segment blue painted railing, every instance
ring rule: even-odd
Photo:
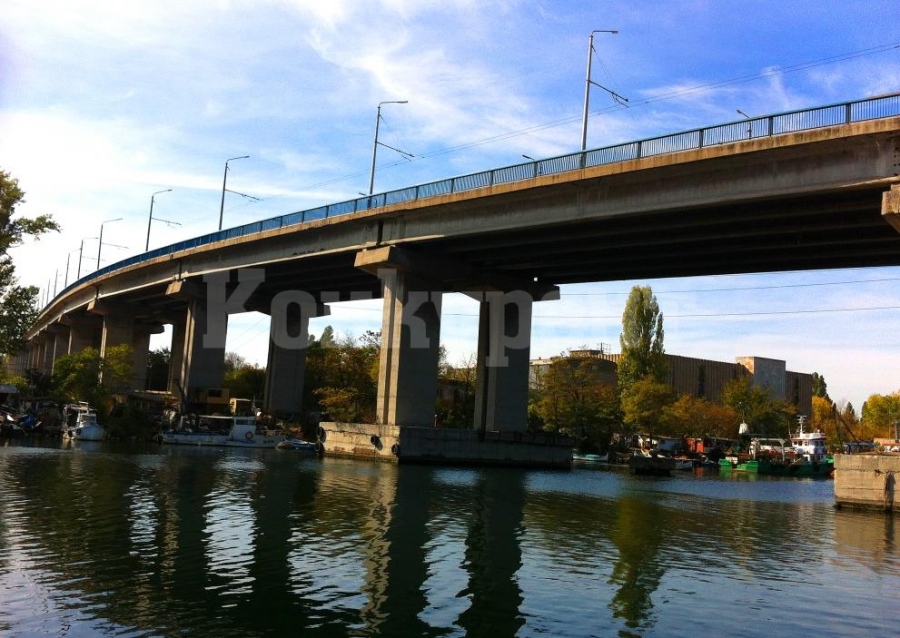
[[[54,299],[64,296],[69,290],[114,271],[163,256],[221,241],[356,212],[443,195],[469,191],[493,185],[527,181],[539,176],[562,173],[591,167],[746,140],[900,115],[900,92],[866,99],[740,120],[707,128],[698,129],[514,165],[404,188],[288,214],[208,234],[149,251],[106,266],[68,285]]]

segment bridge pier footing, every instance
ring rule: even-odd
[[[482,434],[476,430],[328,422],[319,424],[318,443],[322,455],[406,464],[502,466],[565,469],[571,467],[572,450],[575,442],[571,437],[549,433],[529,433],[489,431]]]

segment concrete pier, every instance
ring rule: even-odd
[[[319,427],[318,440],[323,455],[374,460],[395,463],[457,465],[484,465],[568,469],[571,465],[572,451],[575,442],[571,437],[546,433],[533,434],[529,433],[488,431],[481,436],[477,430],[386,425],[322,422]]]
[[[900,497],[897,486],[897,476],[900,472],[900,454],[839,454],[834,457],[835,461],[834,484],[835,506],[839,508],[846,507],[850,508],[880,510],[887,512],[900,512]]]

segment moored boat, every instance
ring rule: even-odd
[[[289,450],[294,450],[309,453],[319,453],[316,443],[308,441],[291,436],[284,436],[283,439],[276,444],[276,449]]]
[[[749,453],[727,455],[719,461],[719,470],[757,473],[761,475],[828,478],[833,476],[834,465],[833,458],[827,454],[824,432],[805,432],[803,425],[804,420],[801,416],[798,432],[787,439],[768,439],[749,434]]]
[[[275,448],[287,438],[281,431],[258,428],[255,416],[235,416],[201,415],[192,417],[182,417],[177,428],[163,431],[160,436],[161,443],[184,445],[255,448]]]
[[[63,418],[66,426],[63,432],[63,437],[70,440],[91,441],[101,441],[106,438],[106,430],[98,423],[96,411],[86,402],[66,405],[63,411]]]
[[[680,469],[679,463],[674,458],[658,455],[647,455],[635,454],[629,460],[629,466],[634,474],[639,475],[670,476],[673,470]]]

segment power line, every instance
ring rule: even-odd
[[[690,293],[690,294],[718,292],[736,292],[803,288],[808,287],[821,287],[842,285],[892,282],[900,280],[900,278],[878,278],[872,279],[796,284],[787,284],[763,286],[755,286],[724,288],[693,289],[652,291],[654,295],[678,294]],[[631,291],[613,291],[609,292],[562,292],[561,296],[565,297],[584,296],[622,296],[629,295]],[[760,276],[760,273],[754,273],[753,276]]]
[[[808,309],[798,310],[747,312],[727,312],[684,314],[663,314],[666,319],[695,318],[704,318],[768,316],[781,316],[831,313],[900,310],[900,306],[885,306],[881,307],[843,308]],[[620,320],[622,315],[555,315],[533,314],[533,320]],[[361,312],[381,313],[382,309],[376,308],[343,307],[342,310]],[[466,317],[477,318],[479,313],[462,313],[442,312],[442,316]]]

